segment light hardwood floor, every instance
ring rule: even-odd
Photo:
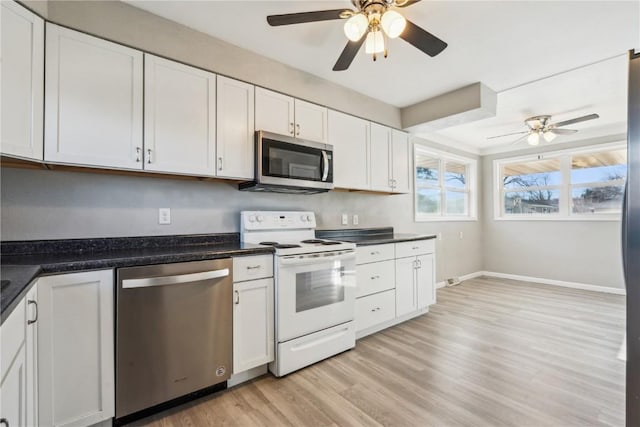
[[[376,426],[564,426],[624,425],[624,363],[615,357],[624,335],[625,297],[493,278],[478,278],[454,287],[438,290],[437,303],[428,314],[360,340],[354,349],[278,380],[269,375],[135,423],[139,426]]]

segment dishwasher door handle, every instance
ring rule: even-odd
[[[181,284],[204,280],[215,279],[229,276],[230,273],[228,268],[218,270],[187,274],[135,279],[128,279],[122,280],[122,289],[137,288]]]

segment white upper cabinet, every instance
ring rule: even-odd
[[[217,177],[254,179],[254,86],[249,84],[218,75],[217,80]]]
[[[396,193],[409,193],[411,188],[411,182],[413,174],[410,166],[409,137],[407,133],[393,129],[392,128],[391,133],[392,163],[391,161],[392,181],[393,186],[392,191]]]
[[[390,156],[391,154],[391,129],[387,127],[375,123],[371,123],[370,134],[370,155],[369,159],[370,165],[369,169],[370,171],[371,189],[378,191],[392,191],[391,164]]]
[[[328,142],[328,120],[327,122],[328,108],[297,99],[294,101],[295,111],[295,136],[305,140],[326,143]]]
[[[144,117],[144,169],[152,171],[209,176],[214,176],[216,172],[216,140],[216,74],[151,55],[145,53],[145,72],[144,93],[145,110]]]
[[[327,119],[328,111],[326,107],[321,106],[296,99],[290,96],[271,91],[257,86],[255,90],[255,129],[267,131],[283,135],[288,135],[310,141],[328,143],[328,136]]]
[[[368,168],[369,138],[370,122],[359,118],[335,111],[329,109],[329,143],[334,147],[334,182],[336,187],[343,188],[367,190],[370,186]]]
[[[43,112],[44,64],[44,21],[37,16],[13,1],[1,1],[1,49],[0,54],[2,66],[1,77],[1,140],[0,147],[3,154],[39,160],[43,160]]]
[[[45,161],[116,168],[142,169],[143,54],[139,51],[78,32],[47,23],[46,31],[45,108]]]

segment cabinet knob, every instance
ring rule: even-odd
[[[34,305],[35,311],[35,315],[33,320],[27,320],[27,324],[30,325],[37,322],[38,318],[38,306],[36,301],[32,300],[29,300],[27,301],[28,305]]]

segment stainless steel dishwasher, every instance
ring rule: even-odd
[[[116,419],[120,419],[150,408],[226,381],[232,372],[232,258],[216,260],[123,268],[117,270],[116,341]]]

